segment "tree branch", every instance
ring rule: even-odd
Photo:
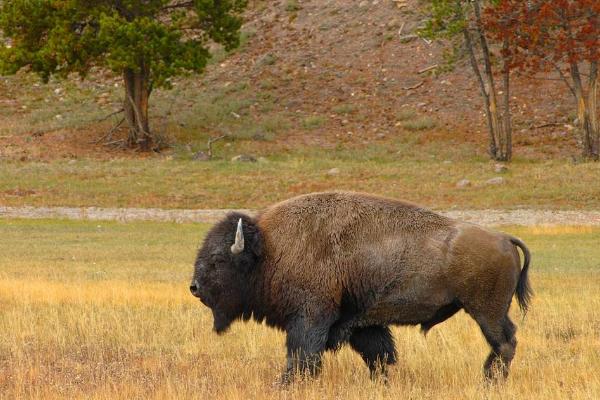
[[[577,97],[575,89],[570,83],[568,79],[564,73],[562,71],[557,63],[553,61],[549,61],[555,69],[556,70],[563,81],[567,86],[572,94],[575,98]]]
[[[212,144],[229,136],[228,134],[224,134],[220,136],[215,138],[209,138],[207,145],[207,154],[210,160],[213,156],[212,148]]]
[[[94,141],[93,141],[89,143],[96,144],[97,144],[104,140],[109,140],[112,138],[112,134],[120,127],[125,120],[125,118],[121,118],[121,120],[116,124],[104,135],[98,139]]]
[[[120,109],[115,111],[97,120],[97,122],[102,122],[106,120],[112,116],[115,115],[122,113],[125,110],[122,108]]]
[[[402,87],[403,90],[413,90],[418,88],[422,86],[425,82],[423,79],[422,81],[414,85],[406,87]]]
[[[438,64],[436,64],[422,69],[418,71],[418,74],[422,74],[424,73],[432,70],[438,68]]]
[[[555,122],[549,122],[551,123],[546,123],[538,125],[532,126],[530,128],[531,130],[544,128],[549,127],[563,126],[564,124],[565,123]]]

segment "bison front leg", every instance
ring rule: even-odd
[[[384,326],[368,326],[370,327],[360,328],[354,331],[350,338],[350,344],[353,349],[359,353],[368,367],[371,375],[371,379],[376,379],[381,376],[387,382],[387,370],[385,366],[395,364],[396,360],[396,352],[393,337],[389,328]]]
[[[322,355],[325,349],[327,340],[327,335],[330,324],[324,322],[317,324],[308,324],[306,318],[300,318],[288,326],[286,344],[287,350],[287,361],[286,368],[280,379],[281,385],[286,385],[292,382],[296,374],[307,374],[311,376],[317,376],[321,369]]]

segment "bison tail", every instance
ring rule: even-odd
[[[511,236],[510,241],[522,250],[524,258],[523,268],[522,268],[515,292],[519,306],[523,313],[526,314],[529,306],[529,303],[533,294],[529,281],[528,273],[531,257],[531,255],[527,247],[520,239]]]

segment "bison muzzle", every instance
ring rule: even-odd
[[[527,310],[531,292],[528,281],[529,251],[519,239],[472,224],[456,221],[410,203],[364,194],[345,192],[328,192],[299,196],[269,207],[254,218],[238,213],[231,213],[211,229],[198,253],[190,291],[213,312],[215,332],[222,333],[237,319],[262,321],[287,333],[287,365],[281,379],[288,384],[296,373],[316,374],[320,369],[322,352],[335,349],[347,343],[362,356],[373,377],[386,376],[386,366],[396,362],[397,356],[389,325],[420,325],[424,333],[462,309],[476,321],[491,347],[491,352],[484,365],[485,377],[506,377],[516,348],[515,326],[508,317],[508,311],[514,294],[523,311]],[[522,269],[517,247],[522,249],[524,260]]]

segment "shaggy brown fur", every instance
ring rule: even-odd
[[[282,380],[286,383],[297,370],[318,373],[322,351],[348,343],[362,356],[372,373],[396,361],[396,354],[388,325],[421,325],[424,332],[463,309],[477,321],[492,350],[484,366],[486,376],[493,377],[497,371],[506,376],[516,347],[515,328],[507,314],[514,293],[525,311],[530,295],[527,276],[530,255],[524,244],[518,239],[471,224],[455,221],[410,203],[364,194],[344,192],[312,193],[291,199],[268,208],[254,219],[241,215],[231,215],[208,234],[197,260],[192,292],[214,311],[216,331],[224,331],[235,318],[253,316],[287,332],[288,364]],[[243,219],[246,247],[240,255],[225,254],[233,242],[238,217]],[[517,246],[523,250],[525,261],[522,271]],[[222,262],[213,261],[216,253]]]

